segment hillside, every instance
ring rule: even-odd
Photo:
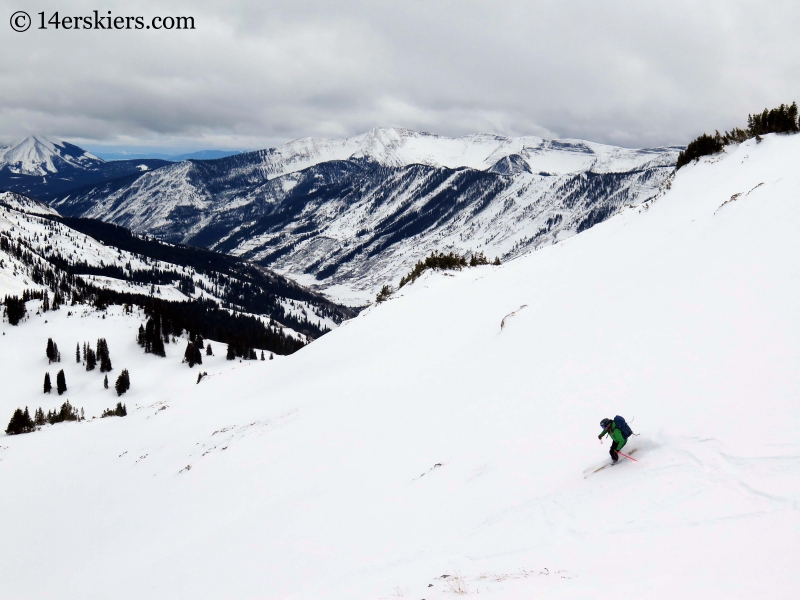
[[[505,264],[425,276],[293,355],[262,362],[211,364],[203,382],[172,353],[165,360],[143,355],[132,337],[134,324],[114,311],[35,316],[15,327],[3,322],[0,367],[7,391],[0,401],[0,415],[22,406],[50,408],[63,399],[41,393],[48,336],[67,349],[106,334],[115,368],[132,365],[127,417],[48,425],[35,433],[3,437],[0,459],[2,538],[0,596],[11,598],[426,598],[485,595],[500,598],[792,598],[800,585],[798,531],[800,524],[800,403],[800,314],[797,310],[800,136],[766,135],[684,167],[658,199],[626,210],[581,234]],[[638,458],[584,477],[608,460],[608,443],[598,444],[599,420],[617,414],[625,416],[639,435],[625,447]],[[70,401],[95,417],[117,397],[75,363],[67,373]]]
[[[339,306],[281,276],[237,258],[186,246],[177,246],[137,236],[121,227],[87,219],[62,218],[52,209],[28,197],[8,192],[0,194],[0,278],[5,281],[3,295],[20,295],[26,290],[38,293],[46,291],[49,298],[59,294],[60,303],[86,303],[101,307],[110,304],[132,304],[164,314],[203,315],[204,325],[194,323],[197,327],[215,329],[210,323],[226,319],[227,313],[262,317],[269,325],[288,330],[298,344],[318,337],[356,313],[350,309]],[[280,345],[266,349],[283,353]],[[186,303],[180,307],[169,303]]]
[[[51,203],[65,215],[98,218],[171,242],[189,243],[248,258],[350,303],[363,304],[385,283],[396,283],[415,262],[433,250],[453,250],[463,255],[478,251],[507,260],[586,229],[631,204],[636,205],[655,195],[672,171],[679,151],[676,147],[633,150],[574,140],[547,140],[532,137],[514,138],[484,134],[453,138],[399,129],[376,129],[360,136],[338,140],[301,139],[274,149],[238,155],[214,161],[191,161],[70,191],[53,198]]]

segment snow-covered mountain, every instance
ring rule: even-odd
[[[585,229],[630,205],[636,205],[654,196],[672,171],[678,148],[632,150],[573,140],[555,141],[532,137],[513,138],[484,134],[452,138],[400,129],[376,129],[366,134],[341,140],[302,139],[274,149],[243,154],[214,161],[188,162],[58,195],[52,202],[62,213],[104,219],[165,240],[195,244],[246,257],[341,298],[368,298],[385,283],[397,281],[414,263],[432,250],[479,251],[509,259]]]
[[[15,327],[0,323],[1,416],[21,407],[56,409],[65,399],[86,410],[87,421],[46,425],[31,434],[3,437],[0,443],[1,597],[24,599],[344,599],[485,597],[514,600],[542,597],[557,599],[794,598],[800,588],[800,455],[797,434],[800,424],[800,312],[797,305],[800,257],[800,136],[766,135],[683,167],[659,199],[624,210],[588,231],[503,265],[430,273],[293,355],[263,362],[223,361],[217,340],[203,380],[180,360],[180,347],[170,344],[165,359],[143,354],[133,339],[143,316],[112,305],[102,312],[80,305],[37,315],[37,300],[29,302],[29,318]],[[114,369],[130,368],[132,388],[121,398],[103,387],[101,374],[73,361],[49,365],[44,352],[49,337],[66,349],[100,337],[108,338]],[[638,435],[622,450],[637,459],[593,472],[608,462],[608,442],[598,443],[600,418],[624,415]],[[63,396],[42,393],[42,377],[64,368],[68,389]],[[91,419],[119,400],[126,402],[129,416]]]
[[[15,174],[38,176],[45,176],[73,168],[87,170],[99,167],[104,161],[76,146],[62,141],[39,136],[30,136],[14,146],[0,147],[0,168]]]
[[[554,174],[581,172],[591,170],[595,172],[628,171],[661,157],[664,165],[669,164],[669,158],[663,161],[665,148],[632,150],[577,140],[548,140],[532,136],[512,138],[493,134],[476,134],[455,138],[399,128],[376,128],[366,133],[349,138],[339,139],[302,138],[273,149],[260,151],[265,171],[270,178],[297,171],[325,162],[366,158],[385,166],[397,167],[419,164],[453,169],[463,167],[485,171],[509,156],[518,156],[533,171],[547,171]]]
[[[0,146],[0,191],[10,191],[32,196],[45,201],[55,194],[63,193],[75,188],[146,171],[171,163],[163,160],[147,159],[107,162],[72,144],[60,140],[39,136],[31,136],[14,145],[8,146]]]

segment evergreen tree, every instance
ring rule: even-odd
[[[68,421],[78,421],[80,418],[77,409],[72,406],[68,399],[60,408],[57,412],[48,412],[47,421],[52,424]]]
[[[771,133],[796,133],[800,129],[798,126],[798,108],[795,101],[790,107],[782,103],[778,108],[769,110],[765,108],[761,114],[748,115],[748,131],[749,137],[755,137]]]
[[[51,393],[52,388],[50,374],[49,376],[49,372],[46,372],[44,379],[43,389],[43,393]]]
[[[724,149],[724,143],[722,138],[717,130],[715,136],[711,136],[704,133],[700,136],[688,144],[685,150],[679,153],[675,169],[679,169],[693,160],[699,159],[701,156],[714,154],[720,152]]]
[[[184,362],[188,362],[190,369],[196,364],[202,364],[202,355],[198,346],[196,346],[193,342],[189,341],[186,348],[184,356]]]
[[[110,359],[110,355],[107,342],[104,338],[99,338],[97,344],[97,355],[100,362],[100,371],[105,373],[111,371],[112,367]]]
[[[76,363],[80,363],[81,362],[80,351],[80,343],[76,344]]]
[[[234,348],[233,344],[229,343],[227,347],[226,360],[235,360],[236,356],[235,348]]]
[[[126,406],[119,401],[114,409],[107,409],[102,412],[101,418],[116,416],[122,417],[127,416]]]
[[[53,342],[52,338],[48,338],[46,350],[46,355],[48,359],[49,363],[56,362],[60,362],[60,354],[58,350],[57,343]]]
[[[57,386],[56,384],[58,394],[61,395],[66,391],[67,391],[67,387],[64,372],[62,368],[57,374],[56,381],[57,379]]]
[[[25,301],[26,293],[24,293],[22,298],[15,296],[6,296],[4,301],[5,307],[5,312],[9,322],[9,324],[16,326],[24,318],[26,311]]]
[[[158,356],[165,357],[165,349],[162,334],[162,318],[160,314],[156,314],[155,317],[154,337],[153,342],[152,353]]]
[[[49,296],[47,292],[43,292],[42,309],[41,307],[42,312],[46,312],[50,310],[50,305]]]
[[[263,350],[262,350],[260,355],[260,359],[261,361],[265,361],[265,355]]]
[[[136,340],[138,345],[142,346],[140,347],[145,347],[146,343],[146,335],[144,327],[140,324]]]
[[[482,250],[481,252],[472,254],[469,264],[472,267],[489,264],[487,259]]]
[[[109,386],[108,379],[107,373],[104,377],[104,388],[107,389],[108,389]]]
[[[206,355],[209,356],[213,356],[212,346],[209,342],[206,346]]]
[[[145,353],[151,353],[162,357],[166,357],[164,342],[162,335],[161,316],[156,313],[155,318],[149,318],[144,329],[140,328],[137,340],[144,348]]]
[[[130,382],[129,375],[127,369],[123,369],[121,373],[118,377],[115,384],[115,389],[119,397],[130,389]]]
[[[273,360],[274,358],[274,357],[273,353],[270,353],[269,360]]]
[[[736,127],[722,135],[717,130],[714,136],[703,134],[688,144],[685,150],[679,154],[676,166],[676,170],[692,161],[706,155],[714,154],[722,151],[726,145],[734,143],[741,143],[754,137],[758,143],[762,140],[761,136],[771,133],[796,133],[800,131],[800,124],[798,120],[798,108],[795,101],[790,105],[782,104],[777,108],[754,114],[748,116],[746,130]]]
[[[41,407],[39,407],[35,413],[34,420],[35,425],[39,426],[44,425],[46,421],[45,418],[43,411]]]
[[[35,430],[35,425],[30,416],[27,406],[24,411],[18,408],[14,412],[5,431],[7,435],[15,435],[23,433],[27,433]]]
[[[376,296],[376,303],[381,303],[385,301],[392,295],[393,291],[391,287],[387,285],[384,285]]]
[[[95,369],[97,362],[97,358],[94,350],[89,346],[86,352],[86,370],[90,371]]]
[[[155,323],[153,319],[149,318],[145,325],[144,348],[145,353],[152,353],[152,341],[155,334]]]

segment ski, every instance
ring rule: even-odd
[[[584,471],[584,479],[608,467],[612,467],[620,463],[622,459],[619,459],[616,463],[609,461],[604,464],[598,468],[596,468],[591,472],[592,467]],[[633,461],[638,462],[627,454],[622,454],[620,451],[620,455],[624,457]],[[637,449],[635,448],[629,451],[631,455],[635,453]]]

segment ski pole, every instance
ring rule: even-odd
[[[635,462],[639,462],[637,460],[632,457],[617,450],[617,453]]]

